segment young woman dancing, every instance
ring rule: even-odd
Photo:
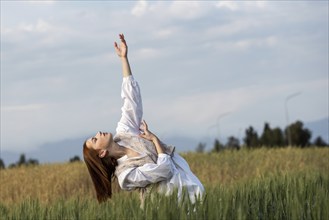
[[[121,58],[123,78],[121,96],[123,100],[122,115],[120,120],[117,125],[115,135],[105,132],[99,132],[94,136],[85,141],[83,148],[83,155],[87,167],[95,188],[98,201],[102,202],[111,197],[111,182],[115,175],[122,190],[128,190],[140,189],[142,197],[146,191],[154,190],[165,195],[170,195],[177,189],[178,195],[178,199],[182,199],[183,189],[186,189],[190,201],[194,203],[196,198],[200,198],[204,192],[204,188],[200,181],[191,171],[186,161],[178,154],[174,152],[174,147],[163,144],[156,135],[149,130],[146,122],[142,120],[143,112],[142,100],[139,85],[132,75],[127,55],[128,49],[123,33],[119,35],[121,42],[119,46],[115,41],[114,46],[117,55]]]

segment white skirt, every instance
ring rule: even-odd
[[[167,181],[161,181],[158,186],[158,192],[167,195],[171,195],[176,189],[178,194],[178,200],[181,200],[183,195],[184,189],[188,195],[191,202],[195,204],[196,198],[202,198],[204,192],[204,188],[202,184],[199,180],[192,172],[187,162],[178,153],[174,153],[172,157],[171,156],[174,167],[174,173],[171,179]]]

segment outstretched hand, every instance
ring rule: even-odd
[[[128,46],[127,45],[123,34],[119,34],[119,36],[121,43],[120,41],[120,46],[118,46],[117,42],[114,42],[114,47],[116,52],[118,56],[122,58],[127,57],[128,50]]]
[[[146,122],[143,119],[142,124],[142,125],[140,129],[142,133],[139,136],[147,140],[152,141],[155,147],[158,154],[164,154],[165,152],[162,146],[160,141],[157,136],[152,133],[152,132],[148,130],[148,126]]]
[[[147,123],[146,123],[144,119],[142,122],[142,125],[140,129],[142,133],[139,136],[145,139],[150,141],[154,141],[157,138],[156,135],[155,135],[150,131],[149,131]]]

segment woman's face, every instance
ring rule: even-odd
[[[100,157],[104,157],[106,153],[106,152],[110,147],[113,140],[113,137],[111,133],[102,132],[98,132],[95,136],[90,138],[86,141],[86,145],[89,149],[93,149],[98,152],[98,153]]]

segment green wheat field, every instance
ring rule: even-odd
[[[158,219],[281,219],[329,219],[329,148],[310,148],[306,149],[292,148],[262,149],[253,150],[225,151],[218,153],[186,153],[181,155],[188,161],[192,170],[199,178],[206,188],[206,195],[203,200],[191,205],[187,202],[179,203],[174,195],[168,197],[157,195],[147,198],[144,209],[140,209],[139,192],[121,192],[116,184],[113,189],[113,198],[107,202],[102,204],[97,203],[92,183],[83,162],[55,164],[49,164],[0,170],[0,219]]]

